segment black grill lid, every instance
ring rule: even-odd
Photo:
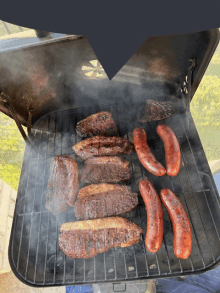
[[[15,111],[22,124],[27,125],[29,108],[33,108],[33,123],[48,112],[93,105],[99,103],[105,104],[106,102],[127,99],[129,95],[133,97],[146,97],[146,90],[151,96],[164,95],[169,95],[175,92],[175,82],[184,82],[190,64],[189,59],[194,59],[196,67],[193,72],[192,81],[192,98],[202,78],[219,41],[219,29],[212,30],[181,35],[152,37],[146,40],[140,48],[111,81],[109,81],[86,38],[82,36],[63,37],[59,39],[34,42],[30,40],[29,46],[21,40],[11,43],[0,42],[0,90],[5,92],[9,97]],[[0,110],[12,117],[11,112],[1,100],[0,105]]]

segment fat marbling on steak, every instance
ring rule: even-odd
[[[77,123],[76,128],[76,132],[78,136],[83,137],[90,137],[98,135],[107,136],[113,136],[117,135],[117,128],[116,124],[113,119],[111,113],[106,111],[103,111],[98,113],[91,115],[85,119],[84,119]]]
[[[61,156],[56,156],[54,157],[50,166],[50,174],[49,178],[48,185],[46,200],[46,208],[50,211],[55,214],[66,212],[71,206],[74,206],[79,189],[78,174],[78,168],[77,164],[73,158],[65,155]]]
[[[78,220],[84,220],[114,216],[131,211],[137,206],[138,202],[138,197],[136,193],[132,193],[131,188],[124,185],[102,183],[104,184],[93,184],[80,189],[77,200],[75,204],[75,215]]]
[[[60,229],[61,233],[59,237],[59,246],[62,251],[68,256],[73,259],[80,258],[88,259],[93,257],[100,253],[107,251],[111,248],[116,247],[127,247],[135,244],[139,242],[143,230],[139,227],[133,223],[123,218],[119,217],[109,217],[111,218],[98,219],[82,221],[78,221],[69,223],[63,223]]]

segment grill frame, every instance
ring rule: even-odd
[[[136,276],[132,277],[128,277],[128,272],[125,264],[125,278],[119,278],[107,279],[106,276],[107,273],[105,268],[104,276],[105,274],[105,280],[97,280],[97,276],[95,276],[95,269],[94,270],[94,276],[96,280],[85,281],[85,265],[86,261],[82,259],[83,267],[84,265],[83,274],[84,280],[78,282],[64,283],[56,283],[55,280],[56,271],[55,270],[55,262],[60,259],[55,255],[54,266],[54,274],[53,283],[41,284],[32,283],[25,278],[25,279],[20,275],[18,270],[15,266],[12,254],[13,254],[13,238],[17,220],[17,213],[22,204],[19,202],[23,193],[21,188],[24,188],[24,181],[21,180],[20,182],[16,204],[12,229],[12,231],[9,248],[9,259],[11,267],[16,276],[23,282],[31,286],[37,287],[70,285],[91,284],[108,282],[127,281],[132,281],[144,279],[149,279],[169,277],[174,277],[190,275],[195,274],[202,273],[217,266],[220,260],[220,251],[218,260],[214,259],[214,264],[209,265],[205,268],[198,271],[192,269],[189,273],[189,271],[169,273],[165,273],[161,274],[161,268],[158,275],[142,276],[137,275],[137,265],[138,265],[136,256],[135,249],[139,248],[139,244],[143,246],[144,240],[143,235],[141,241],[138,245],[131,247],[129,251],[132,250],[134,251],[134,260],[136,272]],[[182,122],[182,126],[185,130],[186,137],[189,139],[189,137],[193,137],[194,153],[191,145],[189,144],[195,161],[197,162],[196,167],[196,172],[198,172],[199,177],[202,183],[202,176],[208,178],[209,182],[204,184],[204,180],[203,183],[203,189],[209,189],[204,187],[205,186],[209,186],[210,190],[212,189],[212,198],[216,197],[218,203],[218,207],[220,211],[220,202],[217,189],[206,159],[205,154],[203,149],[197,132],[192,118],[190,115],[190,125],[189,129],[186,128],[185,119],[185,112],[181,106],[178,110]],[[36,143],[36,136],[38,131],[47,136],[47,144],[50,133],[55,130],[54,139],[55,142],[58,136],[61,141],[61,152],[62,150],[62,139],[64,139],[65,135],[70,136],[74,131],[74,125],[77,121],[69,125],[70,128],[67,127],[66,131],[56,132],[57,128],[55,128],[56,124],[54,125],[51,118],[48,121],[48,128],[46,131],[44,126],[42,127],[48,117],[53,117],[54,114],[57,118],[61,112],[63,116],[66,113],[73,113],[77,111],[82,111],[82,115],[78,114],[76,119],[80,120],[88,116],[92,112],[89,112],[87,106],[84,110],[80,109],[69,110],[65,111],[59,111],[51,113],[46,115],[38,121],[34,127],[33,132],[33,141],[37,151],[42,144]],[[22,169],[21,178],[22,179],[24,175],[25,171],[27,160],[32,153],[30,155],[30,149],[27,145],[25,152],[25,158]],[[121,103],[126,103],[124,100],[117,105],[117,108],[115,104],[109,104],[110,106],[105,105],[101,105],[95,108],[95,112],[103,110],[108,110],[108,107],[114,107],[118,109],[120,108],[119,105]],[[74,141],[68,140],[67,147],[70,151],[72,145],[77,142],[81,140],[79,137],[73,135]],[[72,154],[67,152],[60,153],[54,148],[49,155],[50,156],[58,154],[62,154],[73,155],[73,150]],[[120,127],[120,133],[126,133],[122,129],[126,123],[118,124],[118,119],[113,112],[113,116],[117,123]],[[34,204],[36,197],[36,188],[39,188],[36,183],[34,193],[34,197],[30,195],[29,200],[32,199]],[[134,107],[138,107],[138,103],[142,101],[134,102],[134,100],[129,100],[128,102],[131,110],[131,103],[133,103]],[[45,158],[42,151],[41,155],[45,162],[45,165],[48,158],[48,143]],[[37,152],[34,153],[35,159],[31,156],[30,159],[37,160],[39,161],[40,154]],[[139,163],[139,167],[141,168],[141,175],[145,174],[150,175]],[[67,259],[64,255],[64,265],[63,278],[66,276],[66,272],[65,268]],[[169,249],[165,240],[163,249],[165,248],[167,255],[171,252],[167,250]],[[183,204],[187,205],[187,211],[189,207],[185,198],[188,195],[185,192],[184,196],[184,200]],[[126,255],[124,250],[120,248],[122,256],[126,261]],[[154,184],[155,175],[149,176],[150,181]],[[150,275],[150,264],[146,266],[146,272]],[[191,178],[189,173],[193,172],[189,165],[190,171],[187,168],[188,179]],[[103,258],[104,265],[106,265],[106,253],[102,254]],[[160,268],[159,262],[161,261],[156,254],[156,263]],[[166,186],[163,186],[163,178],[156,178],[156,182],[158,180],[162,182],[161,188]],[[135,153],[130,156],[124,156],[132,160],[136,155]],[[132,177],[131,181],[135,181],[134,174],[138,174],[138,172],[134,173],[132,169]],[[54,234],[59,235],[58,226],[53,232]],[[171,271],[172,264],[171,264],[168,256],[168,266]],[[114,269],[116,274],[116,259],[114,256]],[[220,237],[219,239],[220,229],[218,232],[219,246],[220,250]],[[196,200],[195,191],[192,191],[191,194],[193,193],[193,196]],[[96,261],[94,261],[94,269],[97,266]],[[156,123],[152,123],[147,125],[155,126]],[[56,249],[56,254],[59,249],[57,244]],[[136,166],[132,161],[131,167]],[[28,271],[28,266],[25,269],[26,274]],[[142,227],[144,226],[136,222],[135,223]],[[176,119],[174,115],[170,120]],[[183,155],[184,162],[188,162],[187,161]],[[117,248],[112,250],[117,253]],[[141,125],[137,125],[133,125],[133,128]],[[156,184],[155,188],[158,189],[158,184]],[[50,218],[48,211],[48,222]],[[200,251],[201,249],[200,244],[198,246]],[[147,262],[147,258],[145,253],[146,264]],[[134,182],[130,182],[133,187]],[[19,251],[21,251],[21,246],[19,246]],[[43,188],[45,188],[45,183],[44,181]],[[179,196],[180,196],[180,193],[175,193]],[[207,196],[205,196],[205,200],[207,201]],[[136,208],[139,212],[140,217],[140,210]],[[176,125],[176,124],[172,122],[172,125]],[[45,174],[43,174],[43,178],[45,178]],[[203,191],[205,195],[207,191]],[[164,233],[164,241],[166,235]],[[190,183],[192,188],[193,189],[192,183]],[[43,216],[40,212],[40,216],[43,217]],[[133,218],[130,221],[134,222]],[[145,235],[146,230],[145,228],[144,235]],[[40,237],[38,241],[40,244]],[[50,124],[52,128],[49,128]],[[177,139],[180,139],[179,135]],[[43,196],[42,198],[42,204],[43,202]],[[160,256],[161,252],[158,252]],[[179,265],[181,262],[179,259]],[[180,264],[180,270],[182,268]],[[28,167],[30,168],[31,163]],[[187,200],[189,201],[190,196]],[[42,120],[44,122],[41,124]],[[161,123],[164,121],[162,121],[158,123]],[[196,147],[196,152],[194,151]],[[197,200],[195,204],[197,205]],[[142,210],[144,207],[142,205]],[[198,240],[196,238],[196,243]],[[210,247],[210,244],[207,246]],[[43,272],[46,273],[46,270]],[[204,262],[204,258],[202,261]],[[76,263],[74,260],[74,264]],[[46,166],[45,171],[46,173]],[[136,186],[137,188],[137,181]],[[169,188],[168,186],[165,187]],[[48,242],[48,235],[47,240]],[[46,260],[45,265],[46,267]],[[67,215],[68,218],[68,212]],[[129,220],[129,214],[128,217]]]

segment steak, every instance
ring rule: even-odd
[[[78,168],[77,164],[73,158],[63,155],[65,156],[55,156],[52,161],[50,168],[50,175],[49,179],[46,200],[46,208],[51,212],[55,214],[66,212],[71,206],[74,206],[79,189],[78,176]]]
[[[138,115],[138,119],[141,123],[145,123],[155,121],[162,120],[169,117],[173,114],[174,110],[173,102],[172,104],[170,101],[160,102],[151,100],[147,100],[145,105],[141,106],[139,109]]]
[[[129,162],[125,160],[118,157],[96,157],[94,158],[89,159],[85,162],[85,166],[82,171],[81,178],[81,182],[83,182],[87,184],[110,183],[117,183],[121,181],[126,181],[130,179],[131,177],[131,172]]]
[[[103,111],[98,113],[91,115],[85,119],[84,119],[77,123],[76,128],[77,135],[81,137],[90,137],[98,135],[107,136],[113,136],[117,135],[117,127],[114,121],[110,112]]]
[[[82,159],[86,160],[93,157],[102,156],[114,156],[120,154],[131,154],[134,150],[133,144],[129,141],[129,140],[118,137],[114,137],[94,136],[96,137],[86,139],[80,142],[73,146],[73,150],[75,151],[76,155]]]
[[[112,218],[96,219],[94,220],[80,221],[69,223],[63,223],[60,229],[61,233],[59,237],[59,246],[63,253],[73,259],[78,258],[82,258],[86,259],[91,258],[95,256],[99,253],[107,251],[111,248],[116,247],[127,247],[135,244],[139,242],[142,233],[143,233],[142,229],[133,223],[123,218],[119,217],[110,217]]]
[[[138,202],[138,198],[136,193],[132,193],[131,188],[122,185],[110,184],[102,183],[104,184],[95,184],[82,188],[79,192],[77,200],[75,204],[75,215],[78,220],[84,220],[114,216],[131,211],[137,206]]]

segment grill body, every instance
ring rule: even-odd
[[[136,280],[151,278],[156,278],[180,276],[202,272],[217,265],[220,257],[220,229],[218,223],[220,219],[220,208],[218,194],[198,135],[191,117],[189,131],[185,124],[185,113],[177,103],[177,113],[169,118],[159,122],[148,123],[144,127],[148,134],[148,142],[157,158],[164,164],[164,154],[163,144],[156,134],[155,128],[158,123],[165,123],[173,129],[181,146],[182,159],[180,172],[178,176],[174,178],[166,176],[160,178],[152,175],[142,167],[135,153],[124,157],[131,162],[132,178],[128,183],[134,192],[138,192],[138,182],[143,178],[148,178],[153,184],[158,192],[163,188],[169,188],[173,190],[182,202],[191,221],[193,237],[193,248],[191,256],[186,260],[178,260],[173,253],[173,242],[172,229],[168,214],[164,209],[165,229],[163,243],[159,252],[155,254],[149,253],[144,246],[144,239],[146,231],[146,214],[143,202],[139,193],[139,204],[133,211],[122,216],[140,226],[144,232],[142,239],[138,244],[127,248],[114,248],[91,259],[87,260],[80,259],[74,260],[65,256],[59,248],[58,240],[60,225],[65,222],[76,221],[74,211],[70,210],[66,213],[56,217],[46,210],[45,204],[50,162],[54,155],[66,154],[75,158],[80,169],[83,163],[74,156],[72,146],[80,140],[75,131],[75,126],[77,122],[91,114],[100,111],[106,110],[111,112],[117,124],[120,136],[131,139],[132,131],[135,127],[142,126],[136,119],[136,115],[143,101],[132,99],[126,101],[93,107],[88,107],[51,113],[41,118],[34,126],[33,133],[32,146],[27,146],[24,159],[13,225],[9,254],[12,267],[17,276],[29,284],[39,286],[45,286],[79,284]]]

